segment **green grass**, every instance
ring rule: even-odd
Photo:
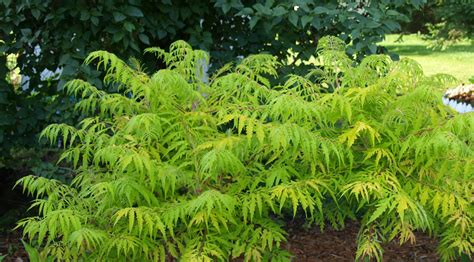
[[[388,48],[389,51],[397,54],[401,57],[407,57],[416,60],[423,68],[426,75],[432,75],[438,73],[446,73],[454,76],[467,84],[469,78],[474,75],[474,40],[462,42],[447,48],[446,50],[433,50],[428,48],[429,42],[422,40],[420,36],[413,34],[403,36],[402,42],[395,42],[400,35],[387,35],[385,41],[379,44]]]

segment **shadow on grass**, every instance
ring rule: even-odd
[[[382,45],[391,51],[400,55],[410,56],[411,55],[416,55],[421,56],[432,55],[436,53],[439,54],[450,54],[466,52],[474,52],[474,45],[464,45],[452,46],[444,50],[435,50],[427,48],[425,45],[401,45],[385,44],[387,45]]]

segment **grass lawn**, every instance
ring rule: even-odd
[[[434,50],[427,48],[428,42],[422,40],[420,36],[414,34],[403,36],[403,42],[395,42],[400,35],[387,35],[385,41],[378,44],[387,47],[390,51],[404,57],[412,58],[422,65],[426,75],[430,75],[438,73],[446,73],[454,76],[467,84],[469,78],[474,75],[474,40],[461,42],[442,51],[440,50]]]

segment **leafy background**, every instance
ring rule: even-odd
[[[79,99],[63,92],[65,82],[76,78],[87,81],[102,90],[114,93],[118,91],[115,85],[103,85],[100,79],[102,73],[92,67],[85,66],[81,63],[91,51],[102,49],[113,53],[125,60],[132,56],[144,62],[138,66],[145,72],[150,73],[166,65],[163,61],[158,62],[150,55],[141,52],[146,46],[167,46],[177,39],[185,39],[194,47],[208,51],[211,55],[211,73],[230,61],[237,62],[247,55],[257,53],[269,53],[276,56],[282,65],[278,70],[283,77],[291,73],[305,75],[310,67],[300,63],[316,56],[316,47],[324,35],[337,35],[348,45],[344,52],[349,56],[347,61],[360,61],[367,55],[377,53],[388,53],[385,49],[376,45],[386,34],[400,30],[402,25],[407,23],[412,13],[425,5],[427,1],[418,0],[374,1],[241,1],[237,0],[191,1],[83,1],[79,4],[60,1],[21,1],[1,0],[0,29],[0,119],[1,167],[14,170],[17,177],[29,172],[45,177],[52,177],[66,182],[71,179],[69,166],[56,167],[48,163],[57,160],[56,149],[52,150],[38,144],[38,132],[51,123],[75,124],[86,115],[72,109]],[[435,23],[442,22],[460,12],[473,12],[459,6],[436,4],[436,10],[445,10],[429,21]],[[332,72],[317,81],[331,80],[324,84],[331,93],[340,83],[339,72]],[[469,16],[455,16],[457,25],[468,35],[472,27],[461,27]],[[16,69],[23,75],[23,83],[14,83],[9,76]],[[59,67],[61,74],[49,78],[41,77],[45,69],[54,71]],[[18,55],[13,68],[8,55]],[[285,79],[271,79],[272,84],[283,84]],[[440,29],[432,34],[449,32]],[[132,58],[132,64],[137,65]]]
[[[58,92],[67,80],[81,78],[101,87],[102,83],[96,79],[100,73],[81,64],[86,55],[92,51],[102,49],[115,53],[125,59],[132,57],[143,58],[146,68],[153,69],[157,67],[148,56],[143,57],[140,51],[149,46],[167,46],[176,39],[184,39],[194,46],[211,52],[213,69],[239,57],[262,52],[269,52],[284,60],[289,56],[297,56],[291,61],[308,60],[313,54],[319,38],[325,35],[338,35],[350,45],[347,52],[360,58],[377,52],[376,42],[381,41],[385,34],[400,29],[400,22],[408,21],[409,13],[424,4],[422,0],[398,1],[306,1],[302,0],[282,1],[265,0],[261,1],[222,0],[202,1],[145,1],[139,0],[117,1],[83,1],[79,3],[50,0],[37,0],[21,1],[1,0],[2,11],[0,15],[0,39],[5,42],[0,47],[0,54],[18,54],[18,64],[22,74],[28,77],[28,81],[14,92],[9,84],[0,79],[0,110],[5,113],[0,120],[0,140],[2,144],[2,156],[8,159],[12,147],[32,147],[36,145],[37,133],[48,123],[56,122],[60,119],[71,120],[75,117],[70,109],[72,101]],[[42,79],[41,74],[45,69],[55,71],[58,66],[61,70],[60,78]],[[8,71],[3,59],[0,63],[0,72],[4,75]],[[287,70],[299,70],[303,68],[292,65]]]

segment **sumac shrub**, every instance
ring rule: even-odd
[[[381,243],[396,238],[402,243],[415,240],[414,230],[422,230],[440,238],[439,253],[445,259],[452,259],[463,253],[471,255],[473,251],[473,209],[472,202],[474,163],[474,114],[457,114],[442,104],[440,88],[454,80],[447,76],[425,77],[419,65],[410,59],[394,62],[385,55],[368,56],[357,67],[344,53],[344,43],[332,36],[320,40],[319,54],[321,65],[306,76],[289,75],[284,85],[271,87],[269,79],[277,74],[278,61],[270,55],[251,55],[236,65],[227,65],[204,82],[199,77],[199,64],[208,59],[206,53],[194,50],[181,40],[171,45],[169,52],[156,48],[147,49],[168,64],[166,69],[147,75],[136,62],[129,66],[113,54],[102,51],[93,52],[86,60],[107,72],[104,81],[118,86],[119,93],[106,93],[81,80],[70,81],[66,88],[67,92],[80,98],[75,109],[88,117],[76,126],[53,123],[42,132],[42,137],[65,147],[62,159],[75,165],[77,174],[71,184],[64,184],[56,180],[29,176],[18,181],[26,191],[37,198],[32,206],[39,210],[38,216],[21,220],[18,225],[44,258],[51,256],[59,260],[115,261],[150,261],[176,259],[183,261],[222,261],[240,257],[247,261],[287,261],[291,255],[280,247],[285,238],[283,215],[301,212],[308,222],[322,227],[327,223],[340,228],[348,218],[361,220],[357,259],[370,257],[380,260],[383,254]]]

